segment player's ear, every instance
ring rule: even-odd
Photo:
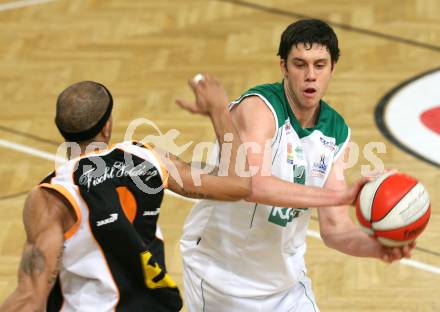
[[[112,130],[112,116],[111,114],[109,118],[107,121],[101,131],[101,133],[107,143],[110,141]]]
[[[331,64],[331,75],[333,75],[335,71],[336,63],[337,62],[332,61]]]
[[[287,66],[287,61],[282,58],[280,58],[280,69],[282,73],[284,78],[286,79],[288,75]]]

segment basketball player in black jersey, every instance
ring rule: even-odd
[[[176,104],[192,112],[208,116],[211,120],[218,140],[222,144],[226,133],[232,133],[230,160],[226,173],[221,175],[196,173],[200,178],[200,184],[194,182],[192,177],[197,169],[175,157],[162,152],[156,153],[149,147],[136,142],[125,142],[106,148],[111,136],[113,99],[109,90],[99,83],[88,81],[77,83],[67,88],[59,95],[55,123],[66,141],[78,142],[83,156],[71,159],[52,173],[30,192],[26,201],[23,214],[26,238],[19,270],[17,288],[6,300],[0,308],[2,312],[25,311],[179,311],[183,305],[175,283],[166,271],[163,244],[156,224],[165,188],[187,197],[226,200],[238,200],[248,196],[250,189],[249,178],[236,176],[235,169],[238,148],[241,143],[227,111],[227,96],[221,85],[209,74],[190,81],[190,85],[196,96],[196,102],[179,100]],[[94,154],[84,154],[93,143]]]

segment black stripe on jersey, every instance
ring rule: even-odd
[[[58,276],[56,281],[49,295],[47,302],[46,311],[49,312],[57,312],[61,310],[64,300],[63,294],[62,294],[60,281],[59,276]]]
[[[73,177],[82,197],[87,204],[89,211],[89,222],[92,233],[103,252],[112,275],[118,289],[120,298],[115,311],[177,311],[181,310],[182,302],[177,287],[166,287],[162,286],[149,288],[145,280],[145,266],[141,260],[141,255],[146,253],[150,255],[147,268],[159,268],[160,274],[148,277],[154,284],[161,280],[158,275],[165,276],[166,272],[164,254],[163,242],[156,238],[156,226],[158,218],[158,211],[164,195],[163,183],[158,170],[154,165],[141,158],[120,149],[116,149],[106,155],[86,157],[80,160]],[[137,209],[132,225],[126,216],[120,202],[116,188],[121,186],[126,187],[135,198]],[[135,176],[150,189],[158,189],[158,192],[149,194],[144,192],[133,179]],[[127,161],[127,156],[131,156],[132,161]]]

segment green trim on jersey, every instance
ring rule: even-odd
[[[335,138],[336,142],[335,142],[338,147],[346,141],[349,133],[349,129],[342,116],[338,113],[324,101],[320,99],[320,110],[318,120],[314,128],[302,128],[292,110],[287,100],[284,90],[283,81],[275,83],[259,85],[248,90],[239,98],[231,103],[238,104],[246,97],[254,95],[259,95],[265,98],[275,112],[278,122],[278,128],[282,127],[287,119],[290,119],[293,128],[300,138],[309,136],[313,131],[318,130],[322,132],[326,136]]]

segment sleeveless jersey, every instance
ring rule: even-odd
[[[76,214],[77,221],[65,235],[64,249],[57,281],[50,294],[47,304],[47,311],[179,311],[182,303],[177,287],[166,271],[164,256],[164,246],[157,223],[161,204],[168,177],[168,173],[152,150],[135,142],[122,142],[107,150],[68,161],[43,180],[39,187],[55,190],[68,201]]]
[[[205,281],[222,293],[242,297],[264,296],[283,291],[295,285],[306,273],[304,258],[306,248],[305,237],[311,213],[309,207],[294,208],[290,207],[278,207],[242,201],[230,203],[204,200],[195,205],[186,220],[181,245],[184,262]],[[229,105],[231,109],[240,104],[245,97],[258,96],[270,109],[276,121],[276,130],[271,142],[272,175],[289,182],[319,187],[323,187],[334,162],[342,153],[349,140],[350,131],[343,118],[324,101],[320,101],[320,113],[314,128],[302,128],[292,111],[285,95],[283,83],[255,86]]]

